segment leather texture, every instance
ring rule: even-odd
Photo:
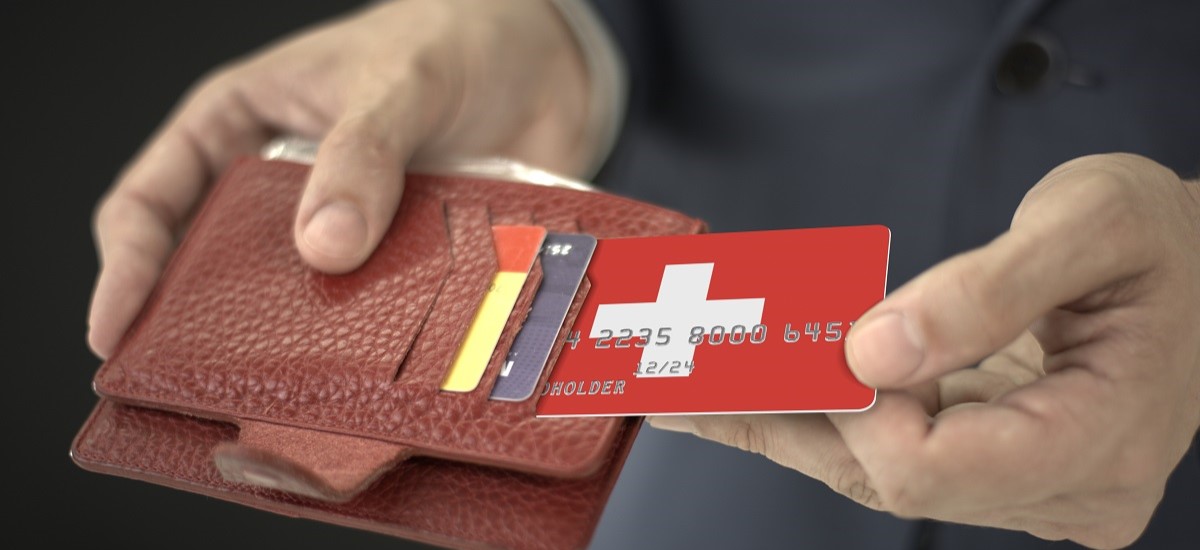
[[[510,314],[506,322],[505,329],[497,342],[481,381],[475,392],[490,396],[496,378],[515,340],[517,334],[527,318],[537,291],[544,275],[539,257],[535,259],[526,280]]]
[[[307,518],[455,548],[505,548],[535,550],[582,548],[587,545],[636,433],[639,419],[624,419],[618,424],[622,430],[597,473],[577,479],[557,479],[452,461],[418,457],[402,462],[350,502],[340,504],[315,500],[275,490],[228,482],[208,457],[213,446],[237,436],[237,428],[231,424],[205,420],[102,400],[80,433],[71,452],[74,460],[86,469],[161,484],[290,516]]]
[[[531,548],[567,548],[586,544],[636,429],[637,421],[615,418],[535,419],[535,399],[515,403],[488,400],[490,390],[541,281],[540,262],[533,267],[477,390],[465,393],[441,392],[438,387],[497,268],[490,225],[539,223],[554,231],[584,231],[601,238],[702,232],[703,222],[658,207],[607,194],[459,177],[410,175],[403,202],[379,248],[361,268],[347,275],[327,276],[305,266],[292,245],[292,220],[308,166],[247,158],[237,161],[217,183],[141,312],[114,353],[97,374],[94,386],[104,399],[77,438],[72,455],[85,468],[172,485],[272,510],[444,544]],[[584,282],[562,331],[569,330],[589,286]],[[496,516],[512,513],[513,524],[497,521]]]
[[[444,376],[444,365],[451,365],[493,277],[486,273],[495,273],[498,268],[489,218],[486,205],[460,205],[452,203],[447,205],[456,269],[447,281],[430,317],[423,328],[423,332],[442,336],[421,338],[400,366],[399,376],[403,384],[422,385],[437,385]]]
[[[377,440],[261,422],[242,420],[236,442],[222,442],[213,449],[213,460],[221,474],[230,481],[261,486],[333,502],[344,502],[350,500],[400,461],[413,453],[411,448]]]

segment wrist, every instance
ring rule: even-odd
[[[615,143],[623,118],[628,91],[627,75],[624,63],[608,30],[590,5],[584,0],[549,0],[562,18],[574,39],[583,59],[588,81],[588,104],[581,144],[588,150],[583,152],[583,180],[593,177],[607,158]]]

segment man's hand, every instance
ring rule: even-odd
[[[848,335],[846,354],[853,371],[865,383],[882,389],[875,407],[861,414],[654,418],[651,425],[691,433],[755,452],[819,479],[857,502],[899,515],[1023,530],[1047,539],[1070,539],[1092,547],[1117,547],[1131,543],[1142,533],[1163,493],[1168,476],[1185,453],[1200,425],[1200,184],[1184,181],[1147,158],[1117,154],[1080,158],[1056,168],[1029,192],[1015,214],[1010,230],[986,246],[949,259],[914,279],[865,314]]]
[[[295,243],[306,262],[332,274],[353,270],[370,255],[390,223],[402,193],[404,166],[414,158],[478,155],[511,157],[569,174],[579,173],[592,151],[583,134],[589,97],[586,70],[569,30],[549,1],[408,0],[386,3],[308,31],[222,69],[200,82],[119,178],[96,212],[94,227],[102,267],[91,302],[89,342],[95,353],[106,358],[144,302],[205,188],[237,154],[253,154],[274,135],[287,133],[324,138],[295,220]]]

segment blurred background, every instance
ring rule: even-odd
[[[7,175],[4,226],[4,248],[16,251],[3,266],[4,343],[9,350],[4,388],[5,422],[16,434],[8,440],[4,471],[18,515],[6,523],[35,534],[40,547],[61,544],[155,548],[265,547],[270,548],[404,548],[417,546],[397,539],[308,521],[294,520],[201,496],[81,470],[68,457],[70,442],[96,401],[90,382],[99,362],[85,346],[87,306],[97,268],[89,221],[96,201],[193,82],[217,65],[361,3],[343,0],[285,2],[121,3],[33,3],[0,7],[5,22],[4,163]],[[1039,98],[988,96],[989,116],[1017,118],[1009,137],[1057,129],[1044,140],[1068,151],[1110,150],[1104,118],[1092,115],[1097,95],[1074,89],[1072,93]],[[952,223],[977,230],[951,232],[944,245],[959,248],[979,244],[995,232],[978,229],[1006,226],[1011,208],[991,208],[995,204],[1016,205],[1023,188],[995,186],[993,180],[961,177],[975,186],[957,199],[968,207]],[[743,201],[742,211],[720,205],[726,230],[764,227],[763,204],[782,209],[807,207],[804,225],[863,223],[816,200],[802,204],[760,199]],[[716,213],[702,211],[698,193],[675,197],[675,178],[655,178],[656,174],[677,174],[675,167],[652,154],[661,143],[643,141],[641,193],[658,202],[670,195],[682,211],[712,220]],[[1002,144],[1027,155],[1029,162],[984,165],[985,175],[1006,174],[1009,180],[1029,182],[1058,162],[1047,162],[1063,152],[1041,147],[1042,141],[1019,139]],[[747,146],[722,149],[723,157],[706,149],[692,172],[684,172],[690,184],[725,184],[705,163],[740,168],[759,161]],[[678,101],[667,91],[650,99],[665,119],[689,136],[697,131],[690,114],[707,106],[702,102]],[[903,281],[928,263],[918,253],[893,255],[892,281]],[[1061,118],[1043,116],[1062,99],[1085,97]],[[835,202],[852,189],[822,185],[822,201]],[[754,144],[754,132],[717,137]],[[884,163],[862,163],[861,173],[892,169]],[[693,144],[709,146],[716,125]],[[868,135],[847,125],[841,137]],[[1194,494],[1167,495],[1194,505]],[[921,181],[923,172],[907,174],[911,181]],[[774,155],[777,162],[791,162],[789,155]],[[743,9],[730,2],[720,7],[733,11]],[[763,187],[756,192],[773,194],[778,189]],[[906,208],[896,207],[892,216],[903,216]],[[920,195],[903,195],[911,204]],[[1118,39],[1112,48],[1125,50]]]
[[[6,3],[4,114],[6,183],[4,248],[12,251],[3,266],[5,347],[4,422],[10,429],[4,468],[10,504],[19,511],[4,524],[17,527],[17,535],[48,524],[56,528],[33,532],[39,548],[59,545],[142,548],[200,548],[263,545],[272,548],[395,548],[418,547],[397,539],[308,521],[300,521],[146,483],[85,472],[68,458],[70,442],[96,401],[90,381],[99,363],[85,345],[87,305],[97,268],[90,228],[91,209],[112,180],[193,82],[212,67],[322,19],[355,7],[359,2],[326,0],[282,2],[170,2],[127,4],[93,3]]]

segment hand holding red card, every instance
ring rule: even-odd
[[[410,175],[401,208],[372,259],[351,274],[331,276],[304,266],[290,241],[295,202],[310,171],[302,165],[245,159],[234,166],[214,187],[139,319],[95,378],[103,399],[77,438],[71,456],[85,468],[169,485],[285,514],[342,524],[451,546],[529,548],[576,548],[586,545],[636,432],[641,418],[535,418],[535,414],[638,415],[645,413],[860,409],[870,404],[874,393],[853,381],[842,358],[842,342],[849,323],[883,295],[888,231],[879,227],[705,235],[694,240],[637,236],[698,234],[701,221],[612,195],[488,180]],[[489,399],[538,290],[537,284],[522,285],[521,300],[503,320],[502,337],[482,347],[489,359],[474,391],[440,390],[496,276],[509,271],[493,225],[531,225],[536,233],[588,233],[600,239],[587,278],[546,288],[572,297],[554,308],[560,331],[544,365],[554,371],[542,401]],[[546,254],[562,254],[566,244],[555,240]],[[556,401],[577,408],[555,413]]]

